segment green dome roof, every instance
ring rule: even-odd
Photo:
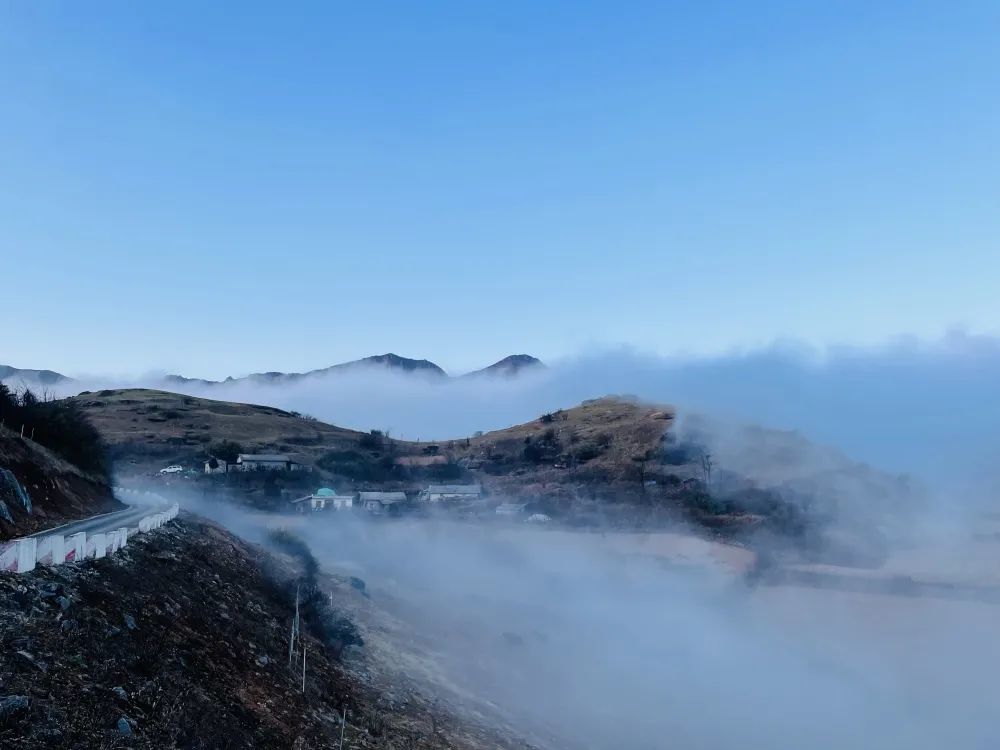
[[[324,496],[322,497],[334,496],[336,495],[335,491],[329,488],[324,487],[319,489],[315,494],[317,496]]]

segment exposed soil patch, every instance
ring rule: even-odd
[[[0,539],[12,538],[92,515],[122,509],[123,505],[114,499],[110,486],[103,479],[86,473],[60,458],[42,446],[5,429],[0,429],[0,468],[8,469],[29,497],[32,508],[29,514],[9,481],[0,477],[0,497],[14,521],[9,522],[0,515]]]

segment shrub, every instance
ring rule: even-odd
[[[243,446],[235,441],[227,440],[222,440],[211,445],[208,450],[211,455],[224,460],[229,463],[235,463],[239,455],[244,452]]]
[[[464,470],[458,463],[449,460],[445,463],[433,464],[427,467],[424,473],[429,480],[436,481],[445,481],[461,479],[464,475]]]
[[[107,449],[100,435],[75,401],[40,398],[28,389],[13,393],[7,386],[0,384],[0,417],[10,427],[20,429],[21,424],[25,425],[27,435],[33,435],[34,440],[83,470],[106,478],[110,471]]]
[[[367,434],[363,435],[359,440],[359,447],[370,450],[380,450],[383,446],[383,441],[384,437],[382,431],[373,429]]]
[[[575,452],[575,458],[581,463],[589,461],[599,457],[603,453],[599,446],[592,444],[585,444]]]

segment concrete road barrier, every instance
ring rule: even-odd
[[[71,562],[79,560],[83,560],[86,558],[87,544],[87,536],[85,532],[80,532],[65,537],[65,549],[64,562]]]
[[[105,533],[97,533],[88,536],[87,541],[87,550],[86,557],[93,559],[102,558],[107,555],[107,538]]]
[[[29,572],[37,565],[53,565],[105,557],[127,546],[130,533],[144,533],[155,529],[176,518],[180,507],[175,503],[165,511],[144,517],[138,522],[138,531],[124,527],[105,532],[92,533],[80,532],[65,536],[57,533],[8,541],[0,544],[0,571]],[[135,491],[122,490],[123,493],[135,493]]]
[[[36,540],[36,564],[45,565],[56,565],[65,562],[65,537],[60,534],[54,534],[41,537]]]
[[[0,569],[15,572],[27,572],[34,569],[36,562],[37,540],[33,538],[25,538],[6,543],[0,550]]]

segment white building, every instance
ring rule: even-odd
[[[470,484],[468,485],[431,485],[420,493],[419,499],[430,503],[453,501],[469,502],[479,500],[482,495],[482,487],[478,484]]]
[[[237,470],[244,471],[264,470],[277,471],[287,470],[292,471],[300,470],[307,468],[285,454],[239,454],[236,464]]]
[[[291,503],[300,509],[304,508],[307,501],[311,510],[316,511],[321,511],[331,507],[335,510],[350,509],[353,507],[353,495],[339,495],[333,490],[329,488],[321,488],[314,493],[291,501]]]
[[[323,487],[316,491],[310,498],[311,505],[314,510],[322,510],[329,506],[336,510],[349,509],[353,508],[353,494],[349,495],[339,495],[333,489]]]
[[[404,492],[389,492],[367,491],[365,492],[360,492],[358,498],[363,508],[367,511],[374,514],[382,514],[390,512],[394,507],[406,502],[406,496]]]

